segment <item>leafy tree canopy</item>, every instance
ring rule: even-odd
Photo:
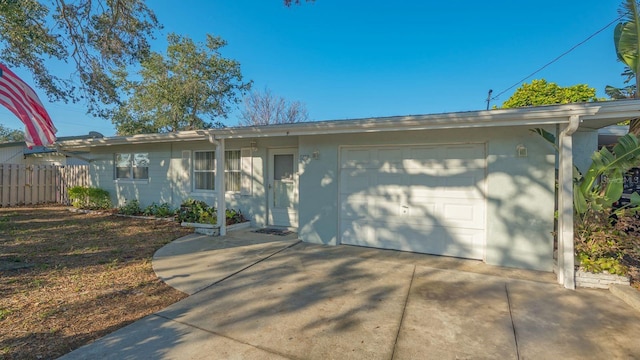
[[[23,67],[31,73],[37,86],[45,91],[52,101],[78,101],[85,98],[88,103],[90,112],[97,115],[101,103],[111,104],[117,101],[116,85],[110,77],[110,71],[119,67],[136,63],[149,53],[149,40],[159,25],[155,15],[146,5],[144,0],[80,0],[76,1],[54,0],[0,0],[0,60],[12,67]],[[51,60],[72,64],[75,70],[71,75],[65,76],[55,72],[51,66]]]
[[[170,33],[166,55],[154,52],[141,62],[141,67],[137,75],[138,80],[128,80],[129,75],[123,67],[116,72],[115,81],[123,90],[125,100],[110,113],[119,135],[126,135],[201,129],[223,126],[220,120],[226,118],[231,110],[231,105],[239,103],[244,92],[250,89],[251,82],[243,82],[239,63],[233,60],[223,58],[218,50],[227,44],[221,38],[208,35],[205,44],[196,43],[189,38]]]
[[[24,132],[20,130],[12,129],[8,128],[1,124],[0,125],[0,143],[11,142],[15,142],[24,141]]]
[[[265,89],[263,92],[257,91],[253,91],[244,98],[245,109],[241,115],[240,123],[247,126],[304,122],[308,120],[308,113],[304,104],[299,101],[288,102],[284,98],[273,95],[269,89]]]
[[[624,83],[627,84],[635,79],[634,83],[621,88],[617,88],[612,86],[606,86],[605,91],[612,99],[639,98],[640,80],[637,75],[640,70],[640,15],[638,11],[638,4],[636,0],[624,0],[619,10],[622,20],[614,30],[613,38],[618,60],[625,64],[625,71],[621,74],[624,78]],[[635,118],[624,123],[629,123],[629,132],[640,136],[640,118]]]
[[[580,84],[567,87],[561,87],[555,83],[542,79],[538,80],[534,80],[529,84],[526,83],[516,90],[512,96],[503,103],[502,108],[515,108],[520,107],[570,103],[596,101],[596,90],[585,84]]]

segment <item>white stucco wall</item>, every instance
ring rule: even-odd
[[[107,190],[111,195],[114,206],[122,206],[129,199],[137,199],[143,208],[153,202],[160,203],[166,202],[176,208],[186,199],[190,198],[204,201],[217,208],[217,191],[194,191],[192,181],[193,151],[206,150],[215,150],[215,146],[207,141],[190,141],[162,144],[130,145],[96,148],[91,151],[92,161],[90,165],[92,185]],[[253,141],[255,151],[251,152],[251,189],[248,195],[235,192],[227,192],[225,196],[227,200],[227,209],[238,209],[256,226],[267,226],[266,211],[267,202],[265,186],[267,173],[266,169],[268,148],[298,147],[297,137],[225,140],[225,150],[240,150],[251,147]],[[115,153],[146,152],[150,154],[149,179],[140,181],[114,180],[114,165]],[[183,160],[183,150],[188,157]]]
[[[577,132],[573,134],[573,158],[574,164],[582,174],[586,173],[592,162],[591,157],[594,152],[598,149],[598,134],[597,130],[580,129],[580,127]]]
[[[399,132],[354,135],[308,136],[300,137],[299,154],[303,157],[317,151],[321,154],[318,160],[311,159],[300,162],[300,238],[305,241],[323,244],[338,244],[338,216],[339,147],[346,145],[386,145],[456,143],[466,142],[487,143],[487,187],[486,263],[498,265],[552,271],[553,261],[554,165],[555,153],[552,146],[524,127],[520,128],[503,128]],[[527,148],[527,157],[517,157],[516,149],[519,144]]]
[[[485,261],[490,264],[550,271],[553,265],[554,162],[555,152],[552,147],[526,128],[490,128],[332,135],[225,140],[226,150],[239,150],[250,147],[255,141],[255,150],[252,154],[251,194],[226,193],[227,207],[241,210],[257,226],[267,226],[267,205],[266,192],[268,157],[268,148],[299,147],[299,235],[302,240],[313,243],[334,245],[339,243],[338,230],[339,213],[338,202],[339,159],[341,146],[378,145],[439,144],[469,142],[487,144],[487,173],[486,182],[487,212]],[[91,164],[93,185],[110,191],[115,205],[122,205],[126,199],[137,198],[144,207],[152,202],[168,202],[177,207],[185,198],[197,198],[215,205],[215,192],[192,192],[192,159],[185,161],[182,157],[184,151],[214,149],[206,140],[165,144],[108,147],[95,149],[91,155],[96,159]],[[114,154],[120,152],[148,152],[151,163],[148,181],[130,182],[114,180]],[[523,144],[527,150],[527,157],[517,157],[516,147]],[[315,151],[320,155],[316,160],[312,156]]]

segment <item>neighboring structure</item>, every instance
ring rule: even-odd
[[[477,259],[495,265],[550,271],[554,265],[554,230],[558,235],[558,281],[566,287],[574,288],[572,163],[586,163],[597,146],[597,129],[636,116],[640,111],[640,100],[573,104],[529,108],[290,124],[64,141],[59,144],[66,151],[86,151],[90,161],[92,185],[109,190],[115,204],[122,205],[127,199],[137,199],[144,205],[154,202],[168,202],[177,207],[185,198],[201,199],[217,206],[221,213],[228,207],[238,208],[258,227],[279,226],[296,228],[302,241],[321,244],[349,244]],[[541,127],[556,134],[560,142],[560,153],[529,129]],[[558,228],[554,229],[556,162],[559,175]]]
[[[70,165],[88,165],[87,161],[68,153],[61,153],[57,148],[53,147],[35,146],[30,149],[27,147],[24,141],[16,142],[0,143],[0,164],[13,164],[36,165],[55,165],[59,166]],[[87,135],[62,137],[58,138],[59,142],[75,140],[102,138],[104,136],[97,132],[91,132]]]

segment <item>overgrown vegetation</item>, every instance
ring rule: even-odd
[[[584,219],[575,225],[575,249],[582,268],[587,271],[595,273],[606,272],[619,275],[627,275],[629,271],[629,263],[635,259],[640,259],[640,221],[637,216],[628,211],[619,211],[614,214],[610,211],[589,211],[581,217]]]
[[[640,195],[635,192],[629,195],[629,203],[619,206],[624,190],[624,176],[632,168],[640,165],[640,142],[634,134],[627,134],[619,139],[617,144],[610,150],[605,147],[593,153],[591,167],[583,174],[574,167],[574,233],[575,249],[579,264],[584,270],[596,273],[605,271],[613,274],[628,275],[629,266],[640,260],[640,243],[638,239],[640,226]],[[536,133],[558,148],[555,135],[543,129],[531,129]]]
[[[638,249],[632,240],[638,235],[637,231],[639,220],[636,215],[640,209],[640,196],[635,192],[630,195],[630,202],[623,206],[613,206],[619,203],[624,191],[624,176],[631,168],[640,165],[640,142],[634,134],[627,134],[619,139],[617,144],[610,150],[604,147],[592,155],[592,164],[584,175],[577,174],[574,180],[575,242],[576,251],[581,267],[588,271],[595,272],[605,271],[613,274],[627,275],[629,269],[623,263],[624,255]]]
[[[81,209],[96,210],[106,210],[112,208],[109,192],[103,189],[91,187],[77,186],[68,189],[69,198],[73,207]]]

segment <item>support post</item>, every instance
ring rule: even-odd
[[[574,237],[573,220],[574,213],[573,204],[573,133],[577,130],[580,120],[579,116],[575,115],[570,117],[570,123],[561,131],[559,138],[559,167],[558,184],[559,188],[558,195],[558,253],[557,257],[558,263],[558,283],[569,289],[575,289]]]
[[[215,185],[217,196],[217,225],[219,226],[220,236],[226,235],[226,203],[225,194],[226,190],[225,185],[225,143],[224,139],[218,139],[216,149],[216,164]]]

